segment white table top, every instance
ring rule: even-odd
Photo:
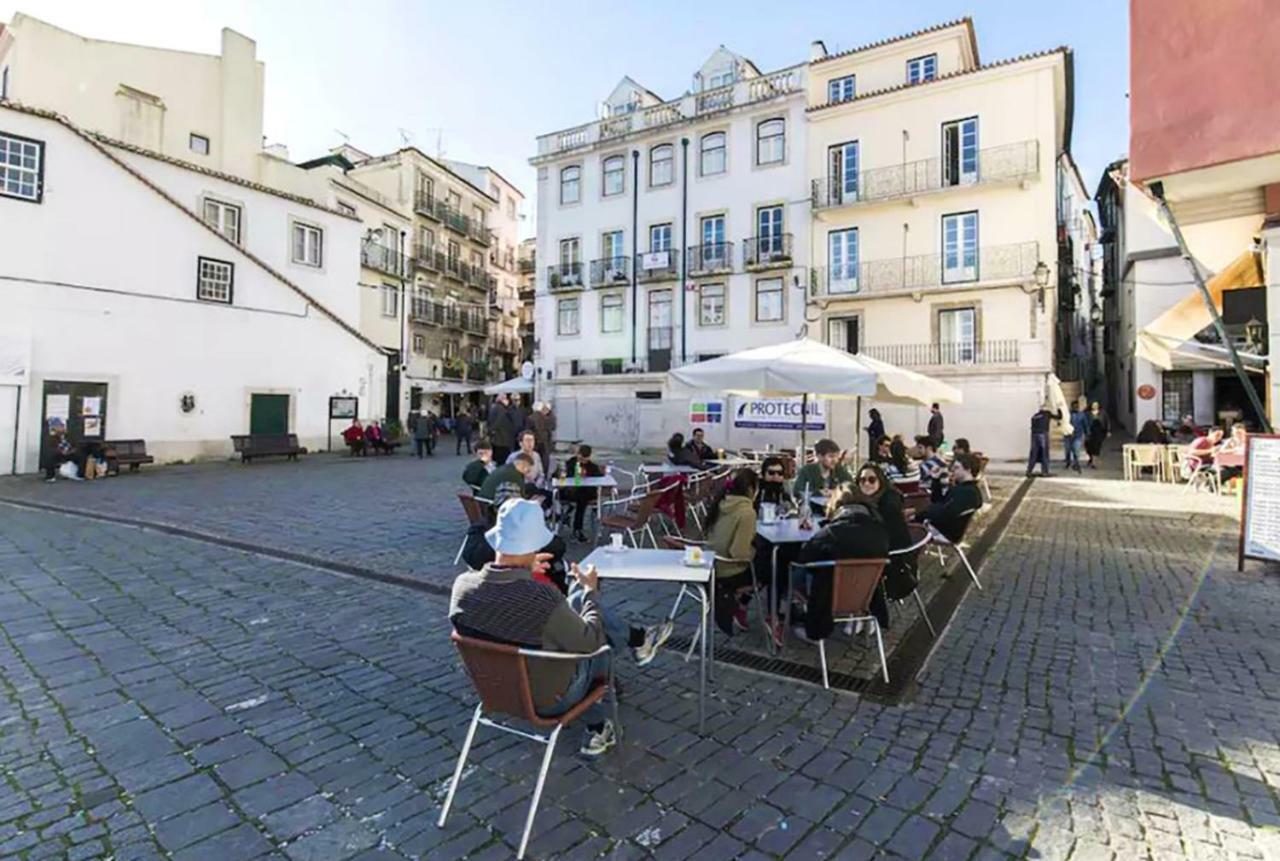
[[[601,579],[620,579],[644,581],[691,582],[705,583],[710,580],[712,572],[710,564],[700,568],[683,565],[683,550],[671,550],[627,547],[622,552],[612,552],[602,546],[592,551],[580,564],[584,569],[588,565],[595,565]]]
[[[569,478],[555,479],[554,486],[558,488],[589,487],[618,487],[617,480],[611,475],[594,477],[583,477],[579,479]]]
[[[800,518],[789,518],[770,524],[758,523],[756,532],[758,536],[774,544],[803,543],[809,540],[817,531],[816,525],[806,530],[800,528]]]
[[[710,459],[704,462],[718,466],[734,468],[759,465],[761,461],[744,458],[727,457],[722,459]]]
[[[643,464],[639,467],[642,472],[660,474],[691,474],[701,471],[694,467],[686,465],[679,465],[665,463],[661,464]]]

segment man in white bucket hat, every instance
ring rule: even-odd
[[[648,665],[672,631],[672,622],[643,628],[631,626],[601,606],[596,572],[593,567],[582,572],[575,563],[570,570],[575,582],[566,599],[544,574],[551,555],[540,552],[552,539],[540,505],[530,500],[509,499],[499,507],[496,524],[484,536],[495,552],[496,560],[477,571],[464,572],[454,581],[448,617],[461,635],[548,651],[589,654],[608,642],[615,649],[629,647],[638,665]],[[587,695],[593,680],[607,675],[611,651],[587,661],[571,662],[529,659],[528,669],[533,701],[540,715],[551,716],[565,713]],[[599,704],[586,711],[587,734],[580,752],[591,757],[601,755],[616,744],[616,729]]]

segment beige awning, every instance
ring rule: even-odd
[[[1198,288],[1193,287],[1185,297],[1141,330],[1137,338],[1136,355],[1163,369],[1170,370],[1174,365],[1174,353],[1216,363],[1205,351],[1206,346],[1194,341],[1195,335],[1212,325],[1212,317]],[[1221,315],[1223,304],[1223,294],[1228,290],[1256,288],[1266,284],[1259,253],[1250,250],[1243,253],[1210,280],[1206,284],[1215,307]],[[1226,356],[1224,348],[1212,352],[1222,352],[1219,362]]]

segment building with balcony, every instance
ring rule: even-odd
[[[674,427],[687,424],[689,399],[664,390],[667,369],[747,347],[794,339],[803,330],[810,219],[804,142],[806,64],[763,73],[748,59],[720,46],[698,70],[687,93],[664,99],[627,76],[602,102],[599,120],[539,137],[532,163],[538,170],[536,249],[535,361],[541,397],[555,399],[561,434],[568,438],[609,439],[620,445],[659,445]],[[643,392],[645,419],[638,418],[637,391]]]
[[[521,343],[521,355],[526,361],[534,357],[536,336],[535,325],[535,301],[537,281],[536,238],[530,237],[519,242],[517,263],[518,275],[518,316],[519,326],[518,333]]]
[[[1004,458],[1025,454],[1027,420],[1043,401],[1059,364],[1055,350],[1060,288],[1071,282],[1071,255],[1060,256],[1062,198],[1084,204],[1088,196],[1067,186],[1072,114],[1072,54],[1067,48],[991,63],[981,63],[973,23],[966,19],[831,55],[820,42],[813,45],[807,78],[806,158],[812,219],[808,314],[809,335],[846,350],[865,353],[942,379],[962,389],[965,402],[945,407],[947,437],[964,436],[989,455]],[[909,435],[924,431],[928,409],[879,405],[889,429]],[[834,426],[853,427],[853,406],[836,403],[830,408]]]

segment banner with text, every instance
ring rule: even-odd
[[[734,411],[734,427],[741,428],[775,429],[799,431],[801,427],[802,398],[755,398],[739,400]],[[807,404],[806,431],[823,431],[826,427],[821,399],[810,399]]]

